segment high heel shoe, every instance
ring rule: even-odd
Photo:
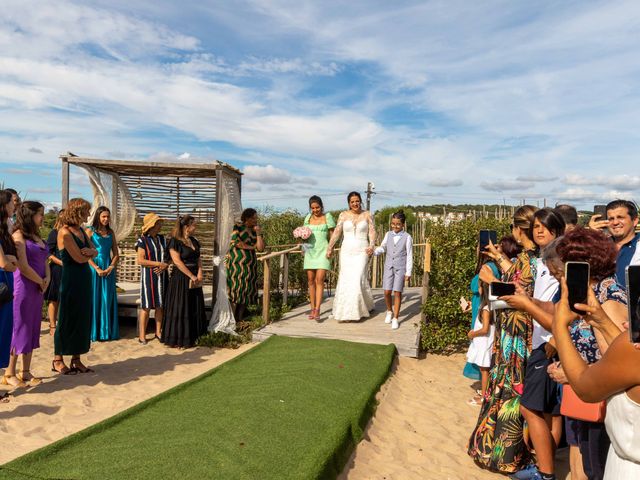
[[[12,386],[15,388],[22,388],[28,386],[24,382],[15,375],[9,375],[11,376],[4,375],[0,381],[1,384],[4,385]],[[16,380],[11,380],[14,379]]]
[[[24,382],[28,385],[30,386],[34,386],[38,385],[42,383],[42,379],[37,377],[33,376],[29,370],[25,371],[22,371],[16,375],[18,379]],[[25,374],[29,374],[30,378],[26,379],[25,378]]]

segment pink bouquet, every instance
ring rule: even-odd
[[[307,240],[312,234],[312,230],[308,227],[306,226],[302,226],[294,229],[293,234],[294,238],[298,238],[303,240]]]

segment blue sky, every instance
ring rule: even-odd
[[[342,208],[346,191],[364,190],[369,180],[377,186],[374,208],[389,204],[473,203],[568,202],[584,208],[618,197],[640,200],[639,148],[640,144],[640,3],[633,1],[518,2],[508,1],[314,1],[254,0],[233,2],[116,0],[38,2],[26,0],[4,0],[0,28],[0,180],[32,198],[55,204],[60,198],[59,154],[66,152],[101,158],[207,161],[220,159],[245,171],[243,205],[304,208],[308,195],[320,194],[329,208]],[[88,183],[81,172],[73,172],[73,193],[88,195]]]

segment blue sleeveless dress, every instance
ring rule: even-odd
[[[91,269],[92,273],[92,291],[93,297],[92,306],[91,341],[106,341],[119,339],[118,307],[116,287],[116,270],[114,269],[108,276],[102,277],[98,276],[95,270]],[[91,239],[99,254],[92,260],[101,270],[106,270],[111,263],[111,254],[114,237],[112,233],[104,237],[91,228],[93,232]]]

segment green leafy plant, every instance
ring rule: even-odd
[[[509,233],[509,220],[483,219],[477,221],[467,220],[451,223],[447,225],[441,222],[426,222],[426,235],[431,243],[431,271],[429,280],[430,290],[428,298],[423,307],[426,319],[422,327],[422,348],[428,352],[439,353],[449,353],[463,349],[468,345],[467,333],[471,322],[471,313],[462,314],[459,304],[460,297],[470,298],[469,284],[475,273],[478,232],[481,229],[492,229],[498,231],[498,239]]]

